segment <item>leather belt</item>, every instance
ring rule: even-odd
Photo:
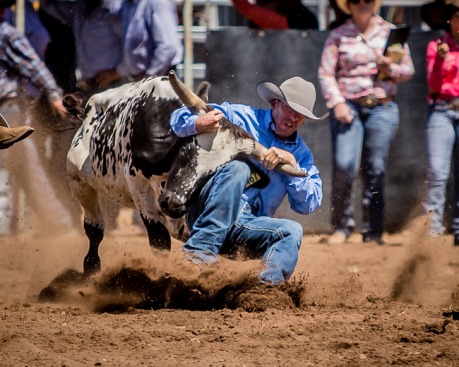
[[[393,101],[393,97],[391,96],[386,97],[382,98],[377,98],[376,96],[372,95],[369,95],[354,99],[350,101],[358,104],[363,107],[372,108],[378,105],[380,105]]]
[[[445,101],[448,108],[455,111],[459,111],[459,98],[455,98],[453,99],[452,99]]]
[[[456,111],[459,111],[459,98],[452,98],[454,99],[444,100],[435,100],[431,102],[431,105],[435,106],[435,105],[447,107],[445,108]]]

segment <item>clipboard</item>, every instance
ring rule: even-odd
[[[383,55],[387,54],[387,49],[391,46],[395,44],[401,44],[403,47],[407,41],[410,34],[411,26],[405,25],[401,25],[396,28],[391,29],[384,50]]]

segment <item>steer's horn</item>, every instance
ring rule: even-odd
[[[212,107],[209,106],[189,88],[183,83],[178,79],[174,71],[169,71],[169,80],[173,89],[177,95],[184,105],[190,109],[193,113],[198,115],[202,115],[212,110]]]
[[[307,177],[308,173],[304,171],[299,170],[295,167],[291,166],[293,165],[283,163],[279,163],[274,169],[282,173],[295,177]],[[261,155],[263,153],[268,149],[259,143],[255,141],[255,147],[252,153],[253,157],[259,158]]]

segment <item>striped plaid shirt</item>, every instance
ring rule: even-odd
[[[59,89],[52,75],[41,60],[32,47],[27,39],[15,28],[3,21],[0,25],[0,99],[5,98],[9,98],[18,96],[22,78],[29,80],[36,86],[47,93],[49,101],[52,102],[60,97]]]
[[[415,73],[408,46],[404,45],[406,53],[399,63],[392,63],[390,69],[390,78],[385,80],[376,80],[377,68],[376,61],[378,57],[382,55],[390,30],[394,26],[376,14],[377,21],[369,35],[363,36],[351,18],[341,26],[332,31],[325,43],[318,75],[324,97],[327,101],[327,107],[331,108],[347,100],[354,99],[371,94],[381,98],[395,95],[397,91],[397,83],[409,80]]]

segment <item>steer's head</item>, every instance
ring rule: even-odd
[[[163,212],[170,217],[177,218],[185,214],[187,206],[194,192],[201,188],[210,176],[226,163],[237,158],[259,157],[266,149],[256,141],[244,130],[233,124],[224,117],[220,122],[218,131],[214,133],[205,133],[190,137],[182,140],[180,148],[169,173],[165,189],[159,198],[159,203]],[[169,76],[170,83],[181,101],[195,114],[201,115],[213,109],[188,88],[171,72]],[[289,165],[279,164],[275,169],[289,175],[304,176],[308,174]]]

